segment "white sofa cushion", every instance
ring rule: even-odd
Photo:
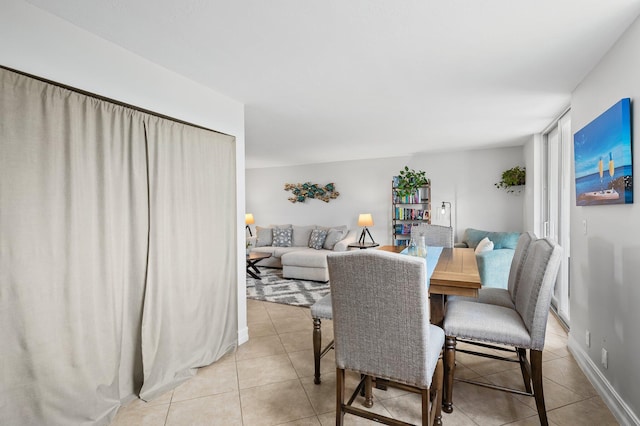
[[[488,237],[484,237],[478,244],[475,249],[475,253],[478,254],[483,252],[492,251],[494,248],[494,244]]]
[[[331,228],[328,232],[326,239],[323,245],[323,248],[329,250],[333,250],[336,243],[340,241],[346,236],[348,232],[346,228]]]
[[[308,247],[309,242],[312,231],[316,228],[313,225],[309,226],[295,226],[294,224],[293,229],[293,236],[292,234],[293,240],[292,245],[295,247]]]
[[[303,249],[304,248],[296,247],[274,247],[274,250],[272,254],[275,257],[280,258],[284,255],[288,253],[298,251]]]
[[[310,248],[303,249],[299,248],[294,251],[289,252],[281,256],[281,262],[283,266],[303,266],[309,268],[327,268],[326,256],[330,252],[326,250],[317,250]]]
[[[256,247],[263,247],[272,245],[272,227],[266,227],[256,226]]]

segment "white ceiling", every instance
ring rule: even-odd
[[[522,144],[530,134],[542,131],[570,102],[570,93],[640,13],[640,0],[173,0],[26,0],[31,3],[124,48],[246,104],[246,164],[248,168],[410,155],[414,153]]]

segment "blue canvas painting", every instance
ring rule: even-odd
[[[580,130],[574,134],[574,145],[576,192],[576,205],[583,206],[609,204],[626,204],[633,203],[633,179],[631,133],[630,99],[626,98],[621,100]]]

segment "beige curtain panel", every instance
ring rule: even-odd
[[[235,237],[235,141],[233,137],[182,124],[56,86],[0,68],[0,425],[44,425],[109,424],[120,405],[138,396],[149,401],[194,375],[195,368],[210,364],[237,346],[237,321]]]

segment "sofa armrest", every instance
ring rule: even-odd
[[[356,242],[357,236],[357,235],[356,231],[354,231],[350,230],[347,234],[347,236],[337,243],[335,245],[333,251],[339,252],[341,251],[345,251],[348,249],[348,245]]]
[[[491,251],[481,252],[476,255],[481,282],[483,287],[501,288],[508,289],[508,281],[511,265],[515,250],[511,249],[497,249]]]

